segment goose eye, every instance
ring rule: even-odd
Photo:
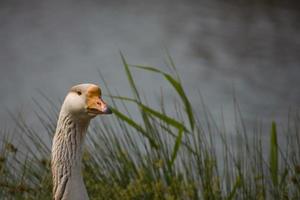
[[[81,93],[82,95],[81,91],[77,91],[77,93],[80,97]]]

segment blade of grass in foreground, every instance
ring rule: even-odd
[[[127,77],[128,80],[131,88],[138,102],[141,102],[141,99],[138,91],[133,78],[129,68],[129,66],[124,56],[120,50],[120,55],[124,66]],[[141,109],[140,110],[140,111],[142,115],[143,121],[147,130],[153,131],[152,128],[150,121],[146,113]]]
[[[127,101],[133,102],[137,104],[145,111],[158,118],[163,121],[169,125],[170,125],[177,128],[179,130],[176,139],[171,156],[171,160],[169,163],[169,167],[171,167],[174,163],[175,160],[177,156],[177,154],[182,142],[183,133],[184,131],[186,132],[188,131],[183,124],[176,120],[151,108],[137,101],[137,100],[125,97],[117,96],[111,96],[112,98]]]
[[[141,101],[140,98],[138,91],[135,84],[131,73],[129,69],[129,66],[124,56],[120,50],[120,55],[124,66],[127,77],[128,80],[131,88],[136,98],[140,101]]]
[[[114,114],[122,120],[124,121],[131,126],[144,135],[149,141],[151,145],[157,149],[158,149],[159,145],[157,144],[156,143],[153,138],[152,138],[148,135],[147,131],[144,130],[140,125],[136,123],[131,119],[122,113],[117,110],[118,109],[111,108]]]
[[[272,181],[274,186],[277,186],[278,184],[278,150],[277,135],[276,124],[273,120],[272,125],[270,139],[270,151],[269,158],[270,170]]]
[[[178,151],[181,145],[182,141],[183,133],[183,129],[180,129],[178,133],[178,135],[176,139],[172,153],[170,165],[170,167],[173,165],[178,153]]]
[[[174,79],[173,77],[166,73],[153,67],[140,65],[130,65],[133,67],[153,72],[158,73],[164,76],[167,81],[171,84],[178,94],[182,100],[185,106],[185,108],[189,121],[190,125],[192,130],[194,130],[194,125],[195,121],[192,109],[192,107],[189,101],[180,82]]]
[[[115,99],[119,99],[121,100],[133,102],[137,104],[146,112],[158,118],[163,121],[169,125],[170,125],[180,130],[182,129],[183,130],[187,132],[188,132],[187,128],[180,122],[175,119],[168,116],[153,109],[141,103],[134,99],[126,97],[116,96],[110,96]]]

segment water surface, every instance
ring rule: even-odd
[[[217,117],[222,108],[226,114],[225,119],[228,124],[233,124],[232,105],[233,90],[238,97],[245,119],[250,122],[258,118],[267,123],[273,119],[282,120],[286,118],[289,109],[299,109],[300,95],[300,37],[299,6],[259,4],[223,3],[215,1],[153,1],[149,2],[133,1],[108,2],[92,0],[82,1],[32,1],[0,1],[0,10],[0,118],[2,127],[13,128],[14,124],[7,115],[6,108],[14,113],[22,111],[30,124],[36,123],[32,109],[36,107],[31,99],[40,99],[39,90],[46,94],[49,98],[62,99],[71,86],[78,83],[87,82],[102,84],[97,69],[101,71],[113,91],[117,90],[122,95],[131,96],[119,54],[119,49],[123,52],[130,63],[153,65],[167,71],[164,60],[166,56],[164,48],[168,49],[174,59],[186,90],[196,110],[201,114],[200,91],[207,105]],[[157,98],[162,87],[165,95],[171,100],[175,94],[165,83],[162,78],[152,75],[135,72],[135,78],[142,91],[149,99],[150,104],[157,105]]]

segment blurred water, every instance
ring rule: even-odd
[[[199,90],[211,111],[217,115],[222,109],[227,113],[233,113],[232,99],[234,90],[238,97],[245,117],[250,122],[258,117],[264,121],[285,119],[289,108],[294,109],[299,108],[300,96],[300,40],[299,5],[274,5],[259,3],[242,4],[235,2],[221,3],[217,1],[118,1],[109,2],[93,0],[79,1],[32,1],[1,0],[0,5],[0,114],[1,126],[11,128],[13,124],[7,115],[6,108],[14,112],[23,110],[29,123],[36,123],[31,110],[35,106],[30,98],[39,98],[37,89],[54,99],[62,99],[72,85],[83,82],[101,83],[96,69],[100,69],[111,88],[126,96],[130,96],[129,89],[123,69],[118,51],[122,50],[130,63],[162,66],[162,70],[167,70],[164,61],[165,56],[164,47],[168,48],[176,63],[186,89],[195,107],[201,116]],[[174,94],[161,78],[137,72],[136,81],[149,99],[150,104],[156,104],[157,99],[155,95],[159,95],[161,86],[164,93],[172,99]],[[224,117],[228,124],[233,123],[233,115],[229,114]]]

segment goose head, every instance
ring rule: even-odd
[[[112,112],[109,106],[103,100],[101,95],[101,91],[100,87],[94,84],[80,84],[72,87],[66,97],[63,104],[63,109],[62,110],[66,113],[70,114],[74,117],[78,119],[90,119],[98,115],[107,114],[111,114]]]

